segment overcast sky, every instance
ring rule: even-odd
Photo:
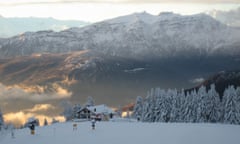
[[[211,3],[239,3],[240,1],[240,0],[0,0],[1,4],[19,4],[36,3],[66,3],[85,2],[89,2],[108,3],[164,3],[168,2],[167,3],[171,2],[176,3]]]
[[[240,0],[182,0],[181,2],[178,0],[89,0],[27,0],[0,0],[0,15],[7,17],[52,17],[57,19],[68,20],[81,20],[91,22],[95,22],[100,21],[106,19],[113,18],[118,16],[130,14],[136,12],[141,12],[145,11],[152,14],[156,15],[164,11],[171,11],[176,13],[185,14],[192,14],[214,10],[220,10],[227,11],[233,9],[235,9],[240,6]]]

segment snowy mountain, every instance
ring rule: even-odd
[[[4,133],[2,134],[0,130],[0,142],[4,144],[27,144],[38,143],[51,144],[55,143],[59,144],[74,143],[87,143],[91,144],[96,143],[113,144],[130,144],[134,143],[141,144],[152,143],[177,144],[175,143],[182,144],[225,144],[229,143],[234,144],[238,144],[240,140],[239,135],[240,131],[240,127],[237,125],[208,124],[189,124],[183,123],[179,124],[175,123],[158,123],[116,122],[100,122],[96,123],[96,129],[92,131],[90,122],[85,122],[77,123],[77,130],[73,130],[73,122],[67,122],[65,123],[59,123],[48,126],[42,127],[37,127],[35,135],[31,135],[28,128],[16,130],[13,131],[14,137],[13,139],[10,132]]]
[[[36,53],[62,53],[89,49],[113,56],[131,57],[138,58],[157,58],[177,56],[202,55],[227,55],[236,55],[239,51],[239,44],[240,30],[228,27],[225,25],[204,14],[200,14],[188,16],[184,16],[171,13],[162,13],[156,17],[152,15],[145,13],[136,13],[97,23],[81,28],[72,28],[61,32],[45,31],[36,32],[34,33],[30,32],[0,41],[0,58],[29,55]]]
[[[42,30],[46,30],[61,31],[67,29],[71,27],[80,27],[88,25],[89,23],[81,21],[67,20],[58,20],[51,18],[36,18],[32,17],[28,18],[9,18],[1,17],[0,15],[0,28],[1,26],[0,37],[2,38],[11,37],[15,35],[21,34],[28,31],[30,32],[34,32]]]
[[[104,21],[80,28],[72,28],[59,32],[48,31],[30,32],[15,36],[11,38],[0,39],[0,81],[3,85],[10,86],[17,86],[27,92],[44,93],[54,92],[60,87],[66,89],[72,94],[70,100],[73,101],[84,101],[87,96],[93,96],[98,103],[105,103],[109,105],[116,105],[129,103],[130,100],[134,100],[137,95],[145,96],[147,90],[153,87],[170,88],[190,88],[197,84],[191,82],[195,79],[204,79],[213,74],[220,71],[226,71],[240,69],[239,61],[240,47],[240,43],[239,39],[240,31],[237,29],[229,27],[215,20],[209,16],[201,14],[186,16],[170,13],[162,13],[158,16],[154,16],[146,13],[133,13],[135,14],[120,17]]]

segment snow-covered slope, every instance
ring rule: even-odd
[[[128,56],[139,58],[140,57],[166,57],[178,55],[182,56],[197,55],[228,54],[235,54],[240,51],[239,48],[240,44],[239,40],[240,34],[240,30],[228,27],[225,25],[204,14],[200,14],[188,16],[184,16],[171,13],[162,13],[157,16],[152,15],[145,13],[133,13],[135,14],[120,17],[93,24],[82,28],[73,28],[60,32],[44,31],[33,33],[27,33],[3,40],[0,44],[0,58],[26,55],[30,55],[34,53],[54,53],[74,51],[89,49],[95,50],[109,55]]]
[[[160,143],[167,144],[239,144],[240,139],[239,135],[240,131],[240,127],[237,125],[204,124],[192,124],[158,123],[116,122],[97,122],[95,131],[91,129],[91,123],[87,122],[77,123],[78,127],[76,131],[73,131],[73,123],[70,122],[66,123],[60,123],[45,127],[40,127],[36,129],[36,135],[30,135],[30,129],[15,130],[15,139],[12,139],[10,133],[6,135],[0,137],[0,143],[5,144],[31,144],[35,143],[48,144],[67,144],[65,143],[73,144],[77,143],[92,144],[98,143],[99,144],[147,144],[145,143],[154,144]]]

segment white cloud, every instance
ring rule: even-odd
[[[189,81],[194,84],[199,84],[203,82],[204,82],[205,79],[203,78],[196,78],[192,80]]]
[[[47,93],[42,93],[38,92],[38,93],[30,91],[29,89],[24,89],[18,86],[7,86],[9,87],[2,85],[4,84],[0,84],[0,100],[27,100],[35,102],[41,102],[51,100],[55,100],[66,99],[71,97],[72,93],[58,85],[54,85],[55,92]]]
[[[24,111],[34,113],[41,112],[45,112],[51,110],[55,110],[56,108],[56,107],[50,104],[36,104],[33,108],[24,110]]]

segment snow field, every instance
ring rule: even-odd
[[[67,122],[63,123],[54,124],[50,126],[42,127],[36,127],[36,135],[30,135],[30,130],[27,128],[15,131],[15,137],[13,140],[11,137],[11,133],[9,133],[0,139],[0,144],[76,144],[117,144],[240,144],[240,139],[239,135],[240,131],[240,126],[236,125],[209,124],[205,124],[169,123],[152,123],[130,122],[97,122],[95,131],[91,129],[91,122],[84,122],[78,123],[77,131],[73,131],[73,126],[74,122]]]

